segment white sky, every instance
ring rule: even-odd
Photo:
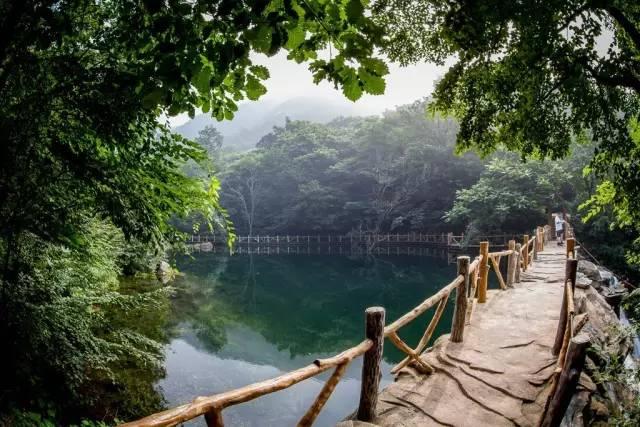
[[[346,99],[339,90],[335,90],[331,84],[325,81],[316,86],[313,82],[312,76],[306,64],[297,64],[286,59],[286,54],[280,53],[272,57],[268,57],[262,54],[253,56],[254,63],[268,66],[271,77],[265,82],[268,92],[256,102],[267,101],[280,102],[300,96],[310,96],[328,99]],[[433,90],[434,82],[445,73],[447,67],[441,67],[431,64],[419,64],[406,67],[390,64],[390,73],[386,78],[387,84],[385,94],[379,96],[365,95],[355,103],[362,106],[368,113],[379,113],[396,106],[406,104],[430,95]],[[189,120],[186,113],[169,119],[172,126],[177,126]]]

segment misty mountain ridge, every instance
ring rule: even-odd
[[[355,104],[345,99],[328,99],[305,97],[295,97],[282,102],[269,101],[247,102],[241,102],[233,120],[224,120],[220,122],[208,114],[200,114],[184,124],[175,128],[174,132],[191,139],[198,137],[198,132],[208,125],[214,126],[224,137],[224,147],[242,151],[254,148],[261,137],[270,132],[274,126],[283,126],[287,117],[293,120],[303,120],[320,123],[327,123],[339,117],[375,115],[377,112],[360,104]]]

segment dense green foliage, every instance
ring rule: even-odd
[[[620,0],[610,1],[577,0],[573,1],[468,1],[446,2],[423,0],[377,0],[372,7],[374,19],[389,30],[384,51],[393,59],[408,63],[425,60],[442,64],[447,58],[455,57],[455,62],[436,86],[432,108],[455,116],[461,124],[457,138],[459,150],[473,148],[485,154],[502,147],[519,153],[524,157],[546,157],[557,158],[567,155],[575,138],[587,133],[598,144],[589,169],[605,182],[591,205],[613,210],[613,220],[636,238],[640,230],[640,200],[635,196],[640,190],[639,138],[633,137],[640,109],[640,8],[637,1]]]
[[[338,2],[306,1],[231,1],[28,0],[0,2],[0,340],[7,349],[8,361],[1,365],[0,416],[13,408],[41,410],[52,402],[61,423],[83,415],[109,420],[117,414],[128,417],[142,414],[161,405],[159,399],[143,400],[138,393],[152,381],[124,383],[116,374],[121,370],[134,371],[140,366],[154,367],[158,376],[158,336],[117,322],[124,311],[145,310],[146,302],[117,292],[117,275],[147,268],[176,236],[174,220],[198,212],[201,224],[230,228],[218,201],[219,182],[209,176],[206,152],[198,144],[171,133],[161,117],[186,112],[193,115],[197,107],[220,119],[232,117],[240,99],[256,99],[264,93],[268,69],[252,64],[251,51],[271,55],[285,48],[291,60],[308,63],[316,81],[330,80],[350,98],[383,91],[386,65],[374,56],[374,46],[383,33],[365,13],[361,0]],[[214,132],[201,141],[207,150],[216,148],[217,140]],[[327,61],[316,54],[331,44],[333,54]],[[147,303],[161,304],[162,296],[149,294]],[[197,163],[208,175],[187,173]]]
[[[474,155],[454,156],[453,151],[457,127],[453,121],[440,118],[424,119],[424,103],[418,102],[387,113],[382,117],[338,119],[326,125],[292,121],[263,137],[256,150],[228,158],[222,171],[222,198],[240,234],[345,233],[351,231],[380,232],[416,230],[442,230],[442,217],[452,204],[456,189],[461,189],[475,183],[482,168],[482,162]]]

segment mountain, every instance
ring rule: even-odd
[[[314,122],[325,123],[339,117],[358,116],[374,114],[375,112],[346,100],[336,99],[329,100],[325,99],[305,97],[296,97],[277,104],[272,101],[244,102],[240,104],[233,120],[219,122],[207,114],[201,114],[184,124],[173,129],[177,133],[191,139],[195,138],[200,130],[209,125],[215,126],[224,137],[224,146],[236,150],[247,150],[253,148],[260,138],[271,131],[274,126],[284,126],[286,116],[293,120],[306,120]]]

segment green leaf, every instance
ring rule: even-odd
[[[363,17],[364,7],[360,0],[349,0],[346,6],[346,14],[347,18],[350,23],[355,23]]]
[[[258,52],[266,53],[270,51],[272,40],[272,29],[269,25],[265,24],[261,24],[254,29],[253,35],[250,39],[255,50],[260,51]]]
[[[192,82],[198,91],[203,94],[208,94],[210,89],[210,79],[213,71],[212,66],[208,64],[203,66],[199,72],[193,78]]]
[[[380,95],[384,93],[386,87],[385,80],[381,77],[372,74],[368,72],[368,71],[361,67],[358,72],[358,75],[362,81],[364,85],[364,90],[368,93],[376,95]]]
[[[265,66],[259,65],[254,65],[250,67],[249,68],[250,72],[256,76],[258,78],[264,80],[269,78],[270,76],[269,70]]]
[[[354,101],[358,100],[362,95],[363,92],[359,82],[357,79],[350,79],[343,84],[343,93],[349,100]]]
[[[245,88],[247,96],[250,100],[257,100],[258,98],[266,93],[266,89],[256,77],[252,75],[248,75],[246,84]]]
[[[161,102],[164,95],[164,89],[160,88],[156,88],[143,97],[143,106],[146,108],[153,108],[157,106]]]
[[[287,31],[288,37],[286,45],[287,49],[295,49],[303,43],[305,39],[305,31],[299,26],[297,26]]]

